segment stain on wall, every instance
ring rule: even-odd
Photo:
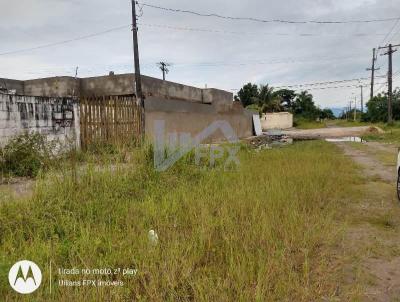
[[[78,148],[80,143],[79,114],[79,103],[71,98],[57,98],[35,97],[14,95],[0,94],[0,145],[6,144],[11,138],[16,136],[25,132],[34,133],[39,133],[47,136],[49,140],[57,140],[62,144],[67,144],[74,143]]]

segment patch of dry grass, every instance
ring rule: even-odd
[[[314,301],[333,298],[337,295],[338,278],[335,251],[344,224],[335,218],[343,203],[343,195],[349,195],[353,185],[359,183],[353,164],[332,145],[325,142],[303,142],[287,148],[258,152],[243,150],[239,153],[241,165],[238,171],[224,171],[220,169],[201,169],[185,159],[166,172],[161,173],[154,171],[145,154],[138,154],[121,168],[97,170],[88,165],[77,180],[67,170],[61,177],[48,177],[40,181],[31,200],[0,204],[0,280],[6,280],[10,266],[22,258],[36,262],[42,269],[43,281],[39,290],[24,300],[45,301],[127,301]],[[113,288],[61,288],[56,284],[61,277],[57,273],[57,268],[131,267],[139,270],[135,277],[101,277],[107,279],[120,278],[126,286]],[[20,299],[6,283],[0,283],[0,296],[8,301]],[[155,246],[150,245],[146,234],[152,228],[159,234],[159,243]],[[49,266],[51,260],[53,271],[52,294],[49,293]]]

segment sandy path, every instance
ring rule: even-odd
[[[396,170],[394,166],[386,166],[368,153],[354,148],[350,145],[339,141],[336,145],[340,146],[343,150],[346,155],[350,157],[358,164],[363,167],[363,171],[367,176],[372,177],[379,176],[383,181],[393,183],[396,181]],[[376,149],[384,151],[391,150],[391,147],[386,147],[377,143],[370,144],[365,144],[371,148]]]
[[[364,134],[370,130],[371,126],[363,126],[359,127],[336,127],[316,129],[293,129],[282,131],[283,134],[295,138],[326,138],[343,137],[356,136],[360,136]],[[379,128],[375,131],[381,131]]]
[[[359,165],[362,170],[361,174],[365,177],[365,183],[360,186],[362,192],[360,200],[351,200],[345,210],[349,224],[343,243],[343,249],[348,256],[348,260],[344,267],[345,280],[343,286],[357,283],[360,287],[360,301],[400,301],[400,204],[397,199],[396,193],[396,170],[395,165],[386,165],[378,159],[377,152],[390,153],[397,153],[395,146],[373,142],[364,145],[361,151],[352,143],[334,143],[343,150],[344,154],[350,157]]]

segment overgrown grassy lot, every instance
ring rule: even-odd
[[[326,122],[322,121],[318,121],[301,118],[295,118],[294,123],[294,127],[298,128],[299,129],[316,129],[325,128],[327,127]]]
[[[2,301],[236,301],[318,301],[335,297],[338,282],[337,265],[334,254],[342,226],[335,218],[343,197],[356,180],[353,164],[332,145],[325,142],[303,142],[286,148],[257,152],[243,148],[239,154],[241,164],[237,171],[225,171],[219,168],[202,169],[194,165],[191,155],[182,160],[166,172],[155,172],[148,152],[134,152],[125,165],[105,164],[101,167],[89,166],[75,173],[67,168],[62,172],[47,174],[39,180],[33,197],[28,200],[11,200],[0,204],[0,295]],[[124,287],[92,287],[59,288],[58,279],[78,280],[84,277],[59,276],[57,268],[136,268],[138,273],[134,277],[100,276],[94,279],[125,281]],[[41,267],[43,275],[42,285],[34,294],[22,297],[15,294],[6,281],[9,268],[18,260],[30,259]],[[149,244],[148,233],[153,228],[159,235],[158,245]],[[50,261],[52,269],[52,292],[50,295]]]
[[[379,127],[385,131],[385,133],[373,133],[363,136],[363,140],[364,139],[368,141],[376,141],[380,142],[396,144],[400,146],[400,122],[396,122],[391,125],[380,123],[375,125]]]

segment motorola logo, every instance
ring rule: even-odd
[[[14,264],[11,268],[8,275],[9,279],[10,286],[17,292],[21,294],[29,294],[33,292],[38,289],[41,283],[42,279],[42,274],[40,268],[33,262],[27,260],[23,260]]]

